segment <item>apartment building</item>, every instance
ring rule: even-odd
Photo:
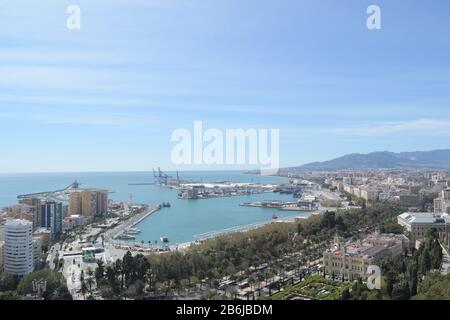
[[[5,208],[6,218],[9,219],[20,219],[29,221],[33,223],[33,227],[35,228],[36,214],[37,210],[36,206],[20,203],[18,204],[10,205]]]
[[[24,199],[19,199],[19,204],[22,204],[31,206],[35,208],[34,213],[34,218],[33,225],[34,229],[39,228],[41,224],[40,217],[41,219],[41,211],[40,213],[41,207],[41,199],[35,198],[22,198]]]
[[[43,240],[41,237],[37,236],[33,236],[32,240],[33,246],[33,266],[36,267],[40,262],[43,257],[43,252],[42,248],[43,244]]]
[[[450,214],[450,189],[447,189],[440,192],[439,197],[434,200],[434,212],[437,213],[445,213]]]
[[[90,221],[96,216],[103,216],[107,214],[108,198],[108,191],[101,189],[82,189],[84,190],[76,191],[72,192],[69,196],[69,216],[83,216],[86,222]]]
[[[0,241],[0,272],[3,272],[4,268],[4,247],[5,243],[4,241]]]
[[[24,276],[30,274],[34,269],[33,238],[32,234],[33,230],[33,225],[31,222],[24,220],[17,219],[6,221],[5,226],[4,264],[4,272],[19,276]]]
[[[368,187],[363,187],[361,188],[360,189],[360,197],[365,200],[368,201],[377,201],[380,193],[377,189]]]
[[[57,237],[62,232],[63,226],[63,217],[64,219],[63,210],[63,205],[61,202],[47,201],[41,204],[41,223],[40,227],[49,229],[51,232],[53,238]]]

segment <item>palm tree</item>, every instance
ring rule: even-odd
[[[81,283],[81,285],[80,292],[83,298],[84,300],[86,295],[86,294],[88,290],[87,286],[84,280]]]
[[[92,296],[92,287],[94,284],[95,283],[94,278],[94,271],[90,268],[87,269],[87,274],[86,283],[89,288],[89,292]]]
[[[231,289],[232,287],[228,285],[225,285],[224,288],[224,293],[226,298],[230,297],[229,298],[231,299],[232,295],[231,297]]]
[[[55,269],[56,270],[60,269],[59,268],[59,253],[56,253],[55,257],[53,261]]]

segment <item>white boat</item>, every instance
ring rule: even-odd
[[[135,237],[131,235],[126,234],[122,234],[118,236],[118,239],[123,240],[135,240]]]
[[[140,230],[136,228],[130,228],[126,230],[125,231],[124,233],[128,235],[136,235],[142,232],[140,231],[142,230]]]

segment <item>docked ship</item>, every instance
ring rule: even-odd
[[[127,234],[124,233],[124,234],[119,235],[117,238],[120,240],[135,240],[135,237],[131,235]]]
[[[131,228],[127,229],[124,233],[124,234],[129,235],[136,235],[142,232],[140,231],[142,230],[140,230],[136,228]]]

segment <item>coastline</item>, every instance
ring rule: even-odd
[[[193,245],[197,245],[204,241],[214,239],[219,237],[237,233],[247,232],[253,230],[275,223],[292,223],[299,219],[307,219],[312,216],[321,213],[321,211],[309,212],[304,211],[304,214],[300,214],[284,217],[275,221],[273,220],[268,220],[248,225],[237,226],[220,230],[207,232],[203,234],[194,236],[208,235],[205,237],[194,240],[180,243],[169,244],[164,247],[170,250],[154,250],[155,248],[153,244],[143,243],[134,241],[118,240],[112,238],[112,243],[116,246],[126,247],[132,251],[142,249],[151,249],[153,253],[184,251],[188,249]],[[142,220],[151,215],[148,211],[146,216],[140,218]],[[159,210],[158,208],[151,213],[153,213]],[[164,246],[159,246],[159,248],[163,248]]]
[[[204,238],[178,244],[174,244],[170,246],[171,250],[174,248],[179,251],[180,249],[184,250],[195,244],[199,241],[199,242],[217,238],[219,237],[236,233],[240,233],[258,229],[259,228],[269,225],[273,223],[293,223],[296,219],[301,219],[305,220],[314,215],[322,213],[320,211],[308,212],[305,211],[304,213],[308,213],[310,215],[295,215],[284,217],[275,221],[273,220],[269,220],[248,225],[238,226],[221,230],[213,231],[209,232],[199,235],[194,236],[199,236],[207,234],[211,234],[211,236]]]

